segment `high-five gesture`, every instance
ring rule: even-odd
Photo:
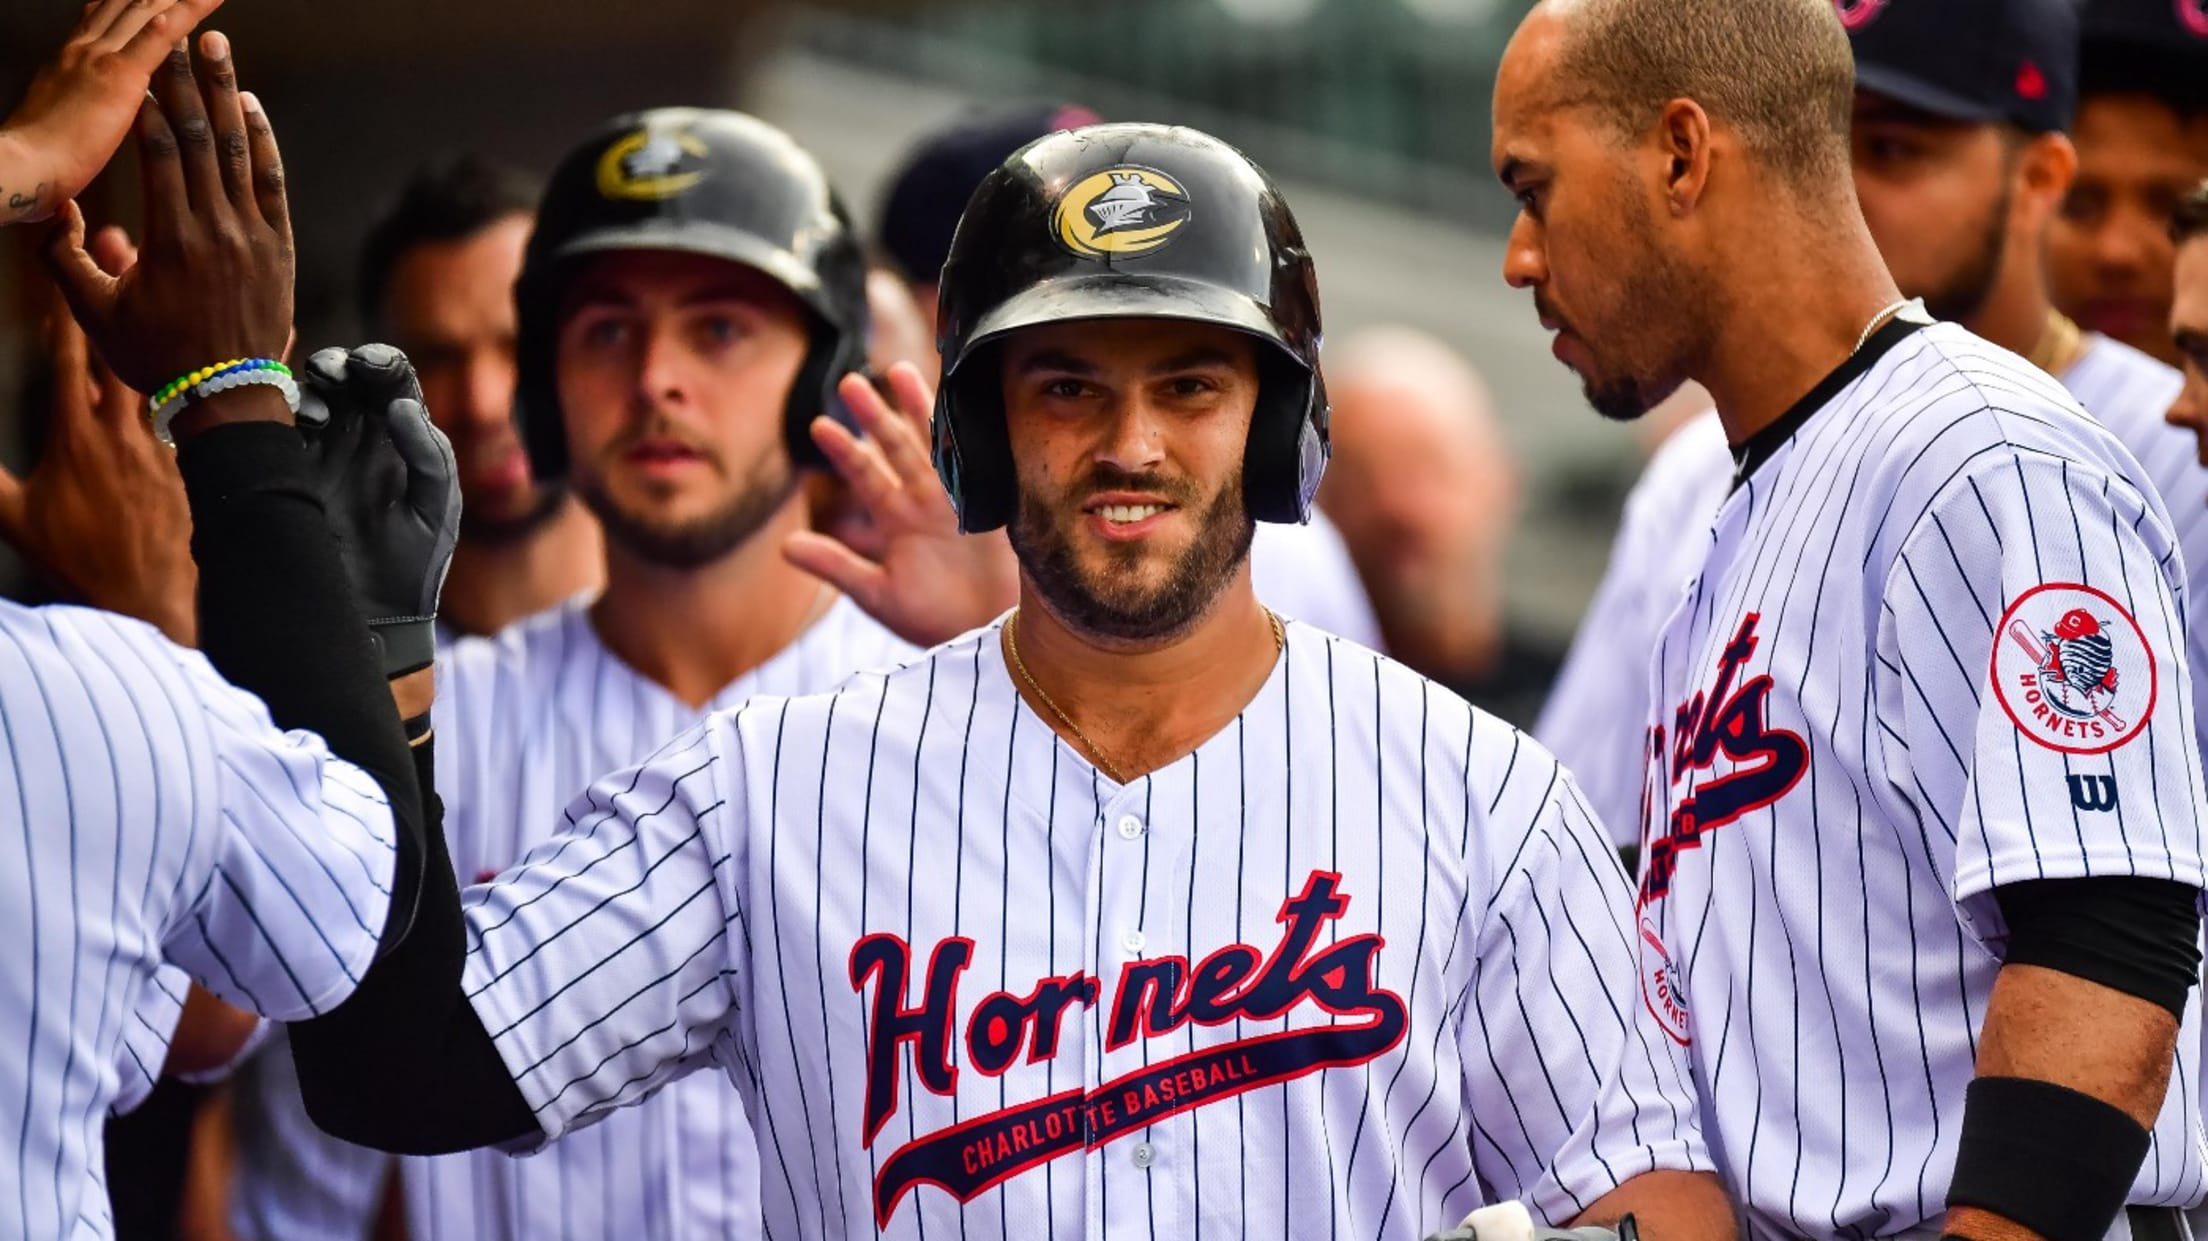
[[[154,392],[189,372],[231,359],[279,357],[286,347],[292,323],[294,256],[280,158],[267,116],[253,96],[239,94],[227,39],[211,31],[199,40],[205,81],[196,80],[188,53],[175,49],[153,77],[153,96],[140,107],[136,129],[144,187],[144,235],[138,262],[118,276],[107,274],[83,247],[85,221],[73,202],[67,204],[46,248],[50,267],[97,351],[126,382],[141,392]],[[281,400],[194,402],[175,425],[179,440],[200,426],[234,417],[290,417]]]
[[[1018,601],[1018,570],[1004,534],[964,535],[929,457],[926,432],[934,395],[915,367],[899,362],[887,374],[898,407],[894,410],[862,375],[845,376],[838,390],[866,435],[863,440],[826,417],[812,423],[813,436],[872,523],[880,554],[873,560],[828,535],[808,531],[791,536],[785,557],[844,592],[883,625],[910,642],[928,647],[986,622]]]
[[[90,5],[62,48],[34,77],[20,108],[0,122],[0,223],[43,219],[74,197],[104,168],[127,132],[145,94],[149,78],[173,46],[182,40],[223,0],[98,0]]]

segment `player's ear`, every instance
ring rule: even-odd
[[[1708,114],[1692,99],[1679,98],[1666,104],[1659,117],[1655,131],[1659,155],[1663,162],[1663,190],[1671,216],[1683,217],[1693,211],[1699,203],[1706,187],[1711,158],[1711,128]]]
[[[2024,218],[2020,221],[2035,237],[2066,197],[2077,174],[2078,155],[2069,137],[2057,132],[2036,135],[2014,135],[2009,140],[2018,144],[2012,159],[2012,179],[2016,211]]]

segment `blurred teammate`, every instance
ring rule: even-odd
[[[2182,601],[2185,579],[2170,513],[2131,453],[2041,369],[1902,298],[1860,207],[1849,139],[1872,131],[1856,108],[1857,51],[1917,18],[1965,21],[1972,40],[1939,45],[1962,83],[2000,84],[2021,119],[2058,98],[2060,65],[2024,54],[2016,10],[1942,0],[1833,6],[1823,0],[1543,0],[1514,36],[1498,74],[1493,164],[1521,205],[1505,260],[1599,412],[1630,420],[1692,377],[1712,393],[1739,479],[1708,530],[1702,567],[1671,610],[1650,660],[1639,915],[1644,1002],[1692,1057],[1716,1154],[1755,1237],[2162,1238],[2185,1235],[2176,1209],[2201,1201],[2199,989],[2204,796]],[[2018,316],[2056,354],[2070,334]],[[1999,168],[2002,142],[1970,147]]]
[[[957,222],[976,186],[1016,149],[1047,134],[1096,121],[1095,113],[1073,104],[1028,104],[982,113],[923,138],[907,156],[884,196],[879,227],[879,246],[906,277],[932,328],[936,325],[936,275],[950,250]],[[1384,638],[1371,599],[1339,531],[1323,511],[1314,508],[1305,524],[1260,524],[1251,557],[1259,595],[1279,611],[1374,649],[1383,649]],[[1011,602],[1008,598],[965,620],[979,625]],[[933,352],[921,372],[933,382]]]
[[[2197,0],[2084,0],[2080,96],[2074,133],[2079,173],[2049,234],[2049,266],[2055,303],[2088,330],[2105,334],[2175,365],[2180,360],[2168,332],[2172,252],[2168,230],[2178,201],[2208,173],[2208,10]]]
[[[2180,355],[2184,388],[2168,412],[2168,421],[2193,433],[2201,465],[2208,468],[2208,181],[2203,182],[2181,202],[2172,225],[2172,240],[2176,250],[2170,330]]]
[[[864,259],[817,165],[783,133],[748,116],[713,110],[663,109],[616,118],[569,151],[548,183],[517,291],[521,434],[535,479],[567,485],[606,529],[607,588],[596,599],[576,598],[486,638],[453,643],[439,665],[440,790],[457,876],[471,882],[514,865],[560,826],[559,806],[598,774],[641,760],[706,715],[758,694],[813,692],[912,651],[837,592],[783,559],[783,542],[809,524],[801,472],[826,464],[809,428],[832,404],[835,380],[865,364]],[[637,1241],[754,1234],[760,1213],[758,1156],[740,1102],[702,1077],[522,1162],[488,1151],[404,1162],[406,1213],[415,1238],[627,1237]],[[245,1153],[343,1181],[360,1161],[308,1127],[287,1073],[239,1097]],[[289,1241],[359,1236],[372,1194],[353,1191],[349,1218],[296,1210],[301,1196],[285,1177],[247,1173],[238,1214],[263,1217],[255,1233]]]
[[[463,531],[445,593],[442,618],[455,635],[486,635],[598,585],[603,579],[603,554],[595,519],[560,481],[534,477],[514,417],[516,323],[513,290],[533,223],[535,190],[515,173],[476,158],[464,157],[419,169],[363,242],[358,283],[362,316],[373,336],[401,348],[415,365],[430,413],[455,447],[464,499]]]
[[[1318,502],[1343,534],[1392,656],[1466,694],[1473,702],[1508,718],[1511,712],[1479,691],[1498,682],[1505,664],[1522,661],[1524,652],[1506,653],[1503,571],[1521,492],[1520,470],[1495,415],[1485,382],[1462,356],[1428,334],[1401,326],[1364,330],[1328,346],[1334,453]]]
[[[2138,459],[2168,508],[2187,567],[2192,608],[2208,608],[2208,574],[2189,571],[2208,562],[2208,476],[2193,465],[2191,444],[2162,420],[2180,381],[2175,371],[2118,341],[2081,329],[2050,305],[2045,259],[2047,232],[2064,199],[2076,158],[2063,131],[2072,114],[2076,19],[2066,0],[1895,0],[1850,16],[1858,84],[1851,118],[1855,192],[1873,237],[1900,290],[2059,379]],[[1638,840],[1647,661],[1657,635],[1708,547],[1707,532],[1736,472],[1713,411],[1661,448],[1628,502],[1607,575],[1536,732],[1572,766],[1621,845]],[[1956,57],[1952,48],[1965,37],[1983,39],[1994,54],[1984,59]],[[2191,627],[2193,657],[2208,660],[2208,625]]]

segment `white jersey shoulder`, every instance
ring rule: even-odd
[[[15,949],[0,968],[0,1010],[14,1015],[12,1069],[0,1076],[0,1232],[31,1238],[98,1238],[110,1235],[100,1131],[111,1108],[150,1087],[182,1000],[182,980],[172,972],[143,1029],[133,1030],[165,961],[181,967],[230,1003],[289,1020],[312,1016],[345,999],[373,956],[385,917],[395,844],[390,812],[379,787],[362,772],[333,758],[317,737],[277,731],[260,701],[222,682],[199,654],[177,648],[145,624],[83,609],[0,604],[0,730],[8,751],[0,771],[0,933]]]
[[[2050,377],[1951,324],[1901,334],[1843,370],[1818,410],[1724,502],[1700,577],[1657,641],[1648,811],[1639,899],[1650,1007],[1692,1051],[1705,1086],[1711,1145],[1751,1215],[1790,1235],[1847,1235],[1909,1228],[1941,1217],[1966,1086],[2006,934],[1991,890],[2017,880],[2131,873],[2201,884],[2202,781],[2179,600],[2185,580],[2166,511],[2131,453]],[[2171,1090],[2132,1202],[2180,1206],[2202,1196],[2197,1090]],[[2198,1045],[2180,1047],[2179,1080],[2195,1080]]]
[[[1252,578],[1260,600],[1287,617],[1297,619],[1377,651],[1385,649],[1377,615],[1341,532],[1325,513],[1314,506],[1307,524],[1257,522],[1250,554]]]
[[[590,621],[590,598],[578,597],[487,637],[459,638],[440,652],[436,714],[438,778],[451,857],[463,886],[508,868],[564,824],[562,807],[595,779],[646,758],[709,713],[759,694],[797,694],[831,689],[853,673],[909,659],[915,650],[842,598],[779,653],[722,690],[703,710],[681,702],[605,648]],[[400,1161],[413,1236],[474,1241],[510,1241],[541,1236],[621,1236],[631,1241],[751,1234],[759,1221],[757,1153],[739,1101],[732,1093],[701,1079],[524,1162],[491,1151]],[[307,1119],[280,1049],[257,1067],[255,1082],[235,1103],[264,1161],[244,1171],[232,1214],[243,1241],[355,1238],[380,1204],[390,1157],[322,1136]]]
[[[764,1222],[768,1236],[1034,1236],[1039,1223],[1133,1235],[1424,1237],[1496,1194],[1560,1221],[1641,1170],[1706,1166],[1683,1062],[1637,1003],[1624,876],[1566,774],[1536,743],[1382,656],[1295,623],[1277,669],[1242,714],[1186,757],[1123,787],[1106,780],[1044,725],[1015,692],[995,625],[828,695],[756,699],[711,719],[640,767],[603,779],[566,811],[569,827],[496,882],[468,893],[470,993],[547,1135],[564,1135],[711,1062],[734,1081],[761,1134]]]
[[[1709,546],[1709,529],[1733,477],[1734,465],[1721,422],[1713,408],[1684,422],[1659,448],[1626,498],[1608,565],[1536,725],[1535,734],[1574,773],[1587,800],[1617,845],[1632,845],[1639,841],[1650,659],[1657,633],[1683,597]]]

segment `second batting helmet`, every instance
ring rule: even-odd
[[[865,368],[866,312],[864,256],[848,217],[817,162],[784,132],[756,118],[723,109],[663,108],[616,117],[562,159],[546,188],[516,290],[519,424],[532,466],[540,479],[564,475],[568,457],[555,373],[560,299],[583,258],[610,251],[676,251],[722,259],[757,269],[790,289],[812,319],[810,349],[783,410],[785,437],[793,460],[802,465],[826,465],[808,431],[812,418],[821,414],[850,421],[834,391],[843,374]]]
[[[966,532],[988,531],[1008,523],[1018,504],[998,374],[987,358],[993,343],[1020,328],[1071,320],[1142,317],[1209,323],[1246,332],[1271,346],[1260,351],[1260,392],[1245,456],[1243,489],[1252,518],[1274,522],[1306,521],[1328,454],[1328,406],[1319,364],[1321,317],[1313,263],[1289,208],[1264,173],[1233,147],[1195,130],[1149,124],[1104,124],[1052,134],[1023,147],[978,187],[960,221],[940,282],[938,344],[944,369],[934,417],[934,457]]]

